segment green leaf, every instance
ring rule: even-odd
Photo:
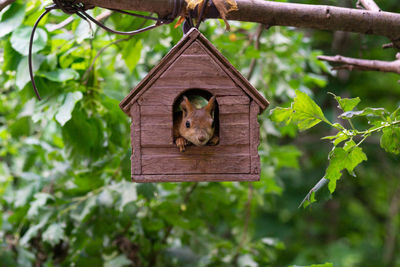
[[[329,140],[333,140],[332,143],[333,143],[335,147],[336,146],[340,143],[348,139],[350,137],[347,134],[341,131],[337,135],[333,136],[328,136],[321,138],[324,140],[328,139]]]
[[[365,154],[360,147],[355,147],[350,143],[354,141],[349,141],[347,146],[345,146],[347,150],[339,147],[335,147],[330,154],[330,162],[325,174],[324,178],[329,180],[329,184],[328,186],[331,193],[333,193],[336,187],[336,181],[340,179],[342,175],[342,170],[346,169],[350,174],[354,176],[354,171],[353,173],[354,168],[362,162],[368,160]],[[348,147],[352,147],[351,149]]]
[[[19,90],[22,90],[30,80],[29,70],[28,65],[28,59],[29,58],[26,57],[22,58],[18,65],[16,76],[16,85]],[[35,54],[32,59],[33,66],[33,72],[35,72],[39,69],[43,62],[44,62],[45,58],[43,55]]]
[[[293,118],[297,123],[299,130],[303,131],[312,127],[322,121],[329,122],[325,117],[320,107],[306,94],[296,89],[296,96],[294,100],[293,109],[294,113],[293,114]]]
[[[380,140],[380,146],[387,152],[393,153],[397,155],[398,154],[400,154],[400,127],[388,127],[383,129],[383,134]]]
[[[342,98],[339,96],[337,96],[332,93],[329,94],[331,94],[334,96],[337,101],[339,105],[338,107],[344,111],[346,112],[348,111],[352,111],[360,102],[361,101],[359,97],[353,98]]]
[[[286,122],[286,124],[289,124],[291,122],[293,114],[293,109],[291,108],[286,108],[278,107],[274,109],[273,108],[270,112],[271,118],[272,121],[279,122]]]
[[[30,36],[32,31],[32,27],[21,27],[14,31],[10,39],[12,47],[18,52],[22,55],[27,56],[29,53],[29,46]],[[40,51],[46,46],[48,38],[47,35],[46,31],[40,28],[37,28],[34,39],[32,49],[32,54],[36,53]]]
[[[25,4],[21,4],[20,2],[17,2],[12,4],[8,10],[2,15],[0,25],[0,38],[8,34],[20,26],[24,18],[25,14]]]
[[[78,92],[68,93],[63,104],[59,109],[56,115],[55,116],[56,121],[60,123],[62,127],[63,126],[72,118],[72,113],[77,102],[82,99],[83,95],[79,90]]]
[[[50,225],[43,234],[42,236],[43,240],[53,246],[57,245],[60,241],[64,239],[65,237],[64,228],[66,227],[62,224],[58,223],[54,223]]]
[[[122,56],[127,66],[132,73],[141,57],[141,53],[143,46],[141,39],[133,38],[127,42],[127,43],[124,50],[122,52]]]
[[[52,81],[59,82],[64,82],[70,80],[75,80],[79,78],[79,73],[72,69],[59,69],[50,72],[42,73],[41,76],[46,78]]]
[[[111,259],[106,261],[104,265],[104,267],[118,267],[131,266],[132,264],[132,262],[123,254],[121,255],[119,255]]]
[[[35,197],[35,200],[31,202],[30,201],[30,206],[27,215],[28,218],[32,218],[36,217],[39,213],[40,208],[44,207],[48,200],[50,199],[54,199],[55,198],[51,195],[46,193],[36,193],[34,197]]]
[[[342,113],[339,117],[343,119],[350,119],[354,117],[367,116],[383,116],[387,114],[388,112],[383,108],[366,108],[360,111],[349,111]]]

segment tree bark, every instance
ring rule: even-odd
[[[337,31],[344,31],[385,36],[395,42],[397,47],[399,47],[400,41],[400,14],[388,12],[377,12],[373,11],[329,6],[286,3],[258,0],[236,0],[239,10],[230,12],[227,17],[230,20],[234,20],[261,23],[270,26],[291,26],[303,28],[310,28],[322,30]],[[165,16],[172,13],[175,0],[82,0],[83,3],[89,4],[100,7],[129,10],[154,12],[161,16]],[[182,1],[181,15],[184,14],[186,2]],[[207,18],[213,18],[217,17],[209,12],[204,16]]]
[[[341,64],[343,64],[333,68],[336,69],[361,70],[368,71],[393,72],[394,73],[400,74],[400,60],[390,61],[372,60],[358,59],[340,56],[339,54],[335,56],[318,56],[319,61],[320,60]]]

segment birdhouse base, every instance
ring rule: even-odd
[[[210,174],[205,175],[205,174],[196,175],[190,174],[192,175],[133,175],[131,181],[139,183],[158,182],[187,182],[218,181],[259,181],[261,175],[257,174],[246,174],[242,175],[234,174],[218,174],[214,175]]]

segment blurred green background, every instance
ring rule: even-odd
[[[400,266],[400,184],[399,157],[385,152],[379,146],[379,136],[369,138],[363,146],[369,160],[356,169],[357,178],[344,174],[332,196],[326,187],[316,194],[318,201],[306,209],[298,209],[301,200],[325,173],[331,144],[320,137],[334,134],[330,128],[321,125],[299,134],[294,125],[282,126],[269,121],[269,109],[260,116],[262,173],[260,182],[134,184],[130,182],[130,146],[129,119],[118,107],[120,101],[182,37],[181,27],[174,29],[174,23],[133,37],[115,36],[95,27],[91,30],[87,22],[74,15],[74,21],[64,27],[57,26],[69,17],[60,11],[54,11],[41,22],[34,45],[34,65],[37,84],[44,100],[36,101],[29,79],[27,60],[29,35],[33,25],[47,3],[36,1],[17,1],[0,14],[0,266],[281,266],[321,264],[329,262],[338,267],[367,266]],[[390,42],[386,38],[349,33],[316,31],[286,27],[274,27],[262,31],[257,45],[258,24],[231,22],[231,31],[226,33],[224,22],[211,20],[201,24],[200,30],[244,76],[248,76],[252,65],[256,66],[249,80],[271,103],[270,108],[289,106],[297,89],[307,93],[319,104],[330,121],[335,121],[339,113],[334,100],[327,92],[332,92],[343,97],[361,97],[360,107],[383,107],[392,112],[400,105],[399,77],[393,74],[369,72],[331,71],[328,65],[317,60],[317,55],[341,55],[370,59],[393,60],[396,53],[393,49],[383,50],[380,45]],[[131,30],[150,24],[142,20],[116,14],[106,18],[106,25],[121,30]],[[310,1],[295,2],[353,7],[357,1]],[[378,1],[383,11],[400,12],[398,0]],[[89,12],[96,16],[105,11],[97,8]],[[365,121],[354,121],[362,129]]]

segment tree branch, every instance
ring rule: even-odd
[[[256,50],[259,50],[260,45],[260,41],[263,30],[265,26],[261,24],[260,24],[257,30],[256,34],[255,43],[254,45]],[[252,77],[256,66],[257,60],[256,58],[253,58],[251,61],[247,78],[249,81]]]
[[[361,4],[361,6],[362,6],[366,9],[371,11],[380,12],[381,10],[374,1],[375,0],[358,0],[358,3],[356,4]]]
[[[0,11],[1,11],[6,7],[16,1],[14,0],[0,0]]]
[[[396,46],[400,48],[400,14],[382,11],[378,12],[347,8],[319,5],[313,5],[277,2],[258,0],[236,0],[239,10],[228,13],[227,19],[232,20],[255,22],[270,26],[291,26],[303,28],[311,28],[323,30],[355,32],[359,33],[385,36],[396,42]],[[173,12],[173,1],[167,0],[156,0],[152,1],[134,0],[121,0],[117,1],[105,0],[82,0],[84,3],[101,7],[130,10],[154,12],[163,17]],[[219,14],[211,9],[205,14],[205,18],[216,18]],[[180,15],[183,15],[185,9],[183,7]]]
[[[394,61],[369,60],[351,58],[338,55],[334,56],[318,56],[319,60],[343,64],[332,69],[338,69],[359,70],[371,71],[390,72],[400,74],[400,60],[398,59]]]

